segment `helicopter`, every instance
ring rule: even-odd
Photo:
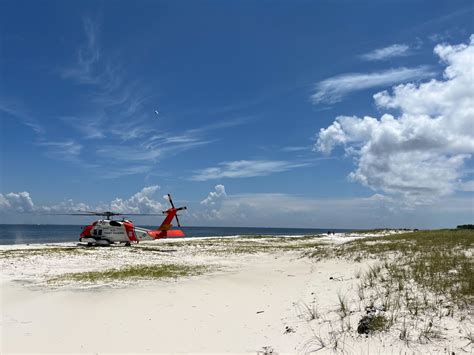
[[[138,215],[142,216],[147,215],[158,215],[156,214],[140,214],[132,213],[128,214],[111,212],[83,211],[79,213],[69,213],[65,215],[96,216],[100,216],[104,217],[84,227],[80,235],[79,242],[84,243],[78,245],[93,246],[109,246],[115,243],[122,243],[129,247],[133,243],[138,243],[141,241],[147,241],[165,238],[184,237],[185,235],[183,231],[178,229],[172,229],[172,222],[175,217],[178,227],[181,227],[177,212],[183,210],[187,210],[186,206],[177,208],[175,207],[170,194],[168,194],[168,200],[172,207],[161,213],[167,215],[158,229],[152,230],[135,226],[131,220],[125,218],[125,216]],[[124,216],[121,221],[112,219],[113,216]]]

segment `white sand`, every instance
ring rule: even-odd
[[[1,353],[163,353],[178,352],[211,353],[252,353],[271,349],[279,353],[305,353],[319,349],[317,338],[321,337],[328,346],[317,353],[329,352],[331,328],[340,326],[335,311],[338,303],[337,294],[346,295],[353,291],[356,271],[369,265],[338,260],[330,260],[318,263],[306,258],[301,258],[299,252],[282,252],[251,255],[204,255],[190,246],[172,253],[168,243],[161,253],[140,254],[137,264],[142,264],[146,257],[149,263],[181,261],[192,264],[207,263],[224,266],[220,271],[185,279],[162,281],[148,281],[88,288],[80,284],[67,284],[53,289],[44,282],[45,277],[83,268],[92,270],[130,262],[126,249],[103,248],[91,249],[79,257],[19,258],[2,260],[1,309]],[[353,330],[354,336],[343,335],[339,340],[338,351],[349,353],[385,353],[443,351],[447,343],[407,348],[402,342],[383,335],[367,338],[360,336]],[[311,321],[305,306],[315,303],[321,317]],[[352,326],[356,328],[361,312],[352,315]]]

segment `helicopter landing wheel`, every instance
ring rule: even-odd
[[[130,242],[126,242],[124,245],[128,247],[132,245],[131,244]]]

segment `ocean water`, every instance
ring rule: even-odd
[[[0,244],[21,244],[44,243],[67,242],[77,242],[83,226],[77,225],[26,225],[0,224]],[[264,228],[230,227],[181,227],[187,237],[237,236],[256,235],[313,235],[327,232],[329,229],[312,229],[290,228]],[[339,232],[345,232],[350,230],[334,229],[329,230]],[[148,228],[152,229],[157,228],[149,226]]]

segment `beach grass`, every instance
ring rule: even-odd
[[[386,270],[384,282],[395,283],[400,286],[408,280],[413,280],[419,285],[428,289],[436,294],[448,294],[461,305],[474,298],[474,259],[472,255],[474,251],[474,230],[438,230],[434,231],[420,231],[381,238],[368,238],[354,241],[335,247],[333,256],[348,258],[355,260],[370,259],[376,259],[384,261],[377,270],[373,270],[366,279],[369,283],[379,275],[382,267]]]
[[[160,244],[160,246],[166,246],[178,248],[182,246],[187,248],[191,251],[195,251],[201,253],[208,253],[214,255],[255,254],[262,253],[270,253],[290,251],[303,251],[312,248],[317,248],[323,243],[317,239],[321,237],[317,235],[298,237],[289,237],[269,236],[257,235],[255,236],[247,236],[240,238],[210,238],[195,240],[186,240],[184,244],[169,242],[165,244]]]
[[[158,265],[139,265],[129,266],[117,269],[108,269],[101,271],[97,271],[70,273],[66,274],[50,279],[50,282],[65,281],[74,281],[94,283],[104,281],[121,281],[147,279],[163,279],[184,277],[200,275],[211,270],[211,266],[203,265],[165,264]]]
[[[419,231],[388,236],[359,239],[338,245],[327,245],[321,250],[307,250],[304,255],[319,259],[332,258],[340,258],[358,262],[364,261],[362,270],[355,270],[354,274],[355,284],[353,297],[338,295],[338,306],[333,310],[343,321],[348,309],[358,304],[360,310],[365,310],[371,314],[363,316],[361,320],[368,334],[393,329],[397,337],[408,345],[412,342],[425,343],[441,338],[445,326],[441,326],[445,318],[460,324],[470,317],[474,301],[474,231],[466,229],[447,230]]]
[[[32,248],[18,249],[4,250],[0,250],[0,258],[16,258],[36,256],[54,256],[69,255],[82,254],[87,253],[92,251],[85,248],[79,248],[75,246],[69,247],[50,247]]]

